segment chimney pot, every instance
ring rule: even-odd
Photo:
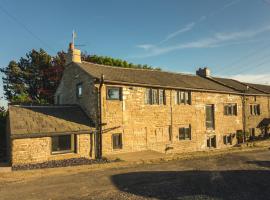
[[[196,75],[203,77],[210,77],[211,75],[211,70],[207,67],[203,68],[199,68],[196,72]]]

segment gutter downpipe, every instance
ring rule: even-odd
[[[244,131],[243,136],[244,136],[243,141],[245,144],[246,140],[246,95],[244,90],[243,92],[243,133]]]
[[[99,140],[99,146],[98,151],[99,149],[98,155],[98,159],[101,159],[102,157],[102,89],[104,82],[104,75],[102,74],[100,79],[99,90],[99,120],[98,124],[99,128],[99,137],[98,142]]]

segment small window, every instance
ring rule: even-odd
[[[237,104],[225,104],[224,107],[224,115],[235,116],[237,115]]]
[[[250,137],[251,139],[255,138],[255,128],[250,128],[249,131]]]
[[[56,100],[56,104],[60,104],[60,99],[61,101],[60,97],[60,93],[58,96],[57,94]]]
[[[120,133],[118,134],[113,134],[112,137],[112,141],[113,149],[122,149],[122,134]]]
[[[83,92],[82,83],[80,83],[76,85],[76,94],[77,98],[83,97],[82,96]]]
[[[61,135],[57,136],[53,136],[52,139],[52,153],[66,153],[75,152],[75,139],[74,135]]]
[[[214,105],[210,104],[211,105],[206,105],[206,128],[209,129],[215,129],[215,124],[214,109]]]
[[[191,92],[189,91],[182,91],[178,90],[177,92],[176,90],[176,101],[175,103],[179,105],[180,104],[187,104],[191,105]]]
[[[183,127],[179,128],[179,140],[191,140],[191,126],[189,125],[188,129],[187,127]]]
[[[107,99],[110,100],[121,100],[122,92],[122,88],[116,87],[108,87],[107,90]]]
[[[207,147],[210,148],[216,148],[216,136],[210,136],[209,138],[208,136],[207,143]]]
[[[164,105],[166,104],[166,100],[165,91],[164,89],[160,89],[146,88],[145,98],[145,102],[146,104],[155,105],[155,104],[158,105]]]
[[[260,115],[261,113],[260,108],[260,104],[250,104],[250,114],[253,115]]]
[[[223,138],[223,143],[226,145],[232,145],[232,134],[228,134],[230,135],[224,135]]]

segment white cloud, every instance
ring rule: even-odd
[[[265,84],[270,85],[270,73],[266,74],[243,74],[233,75],[228,78],[230,78],[238,80],[243,82],[254,83],[261,84]]]
[[[175,32],[171,33],[163,40],[158,44],[160,44],[164,43],[178,36],[179,34],[192,30],[192,29],[195,25],[196,23],[194,22],[192,22],[188,24],[184,27],[180,29]]]
[[[235,32],[229,32],[215,33],[212,37],[204,38],[198,40],[185,43],[181,43],[176,45],[166,46],[165,47],[156,45],[146,44],[136,46],[145,50],[145,54],[135,57],[148,57],[155,56],[163,54],[177,50],[185,49],[198,48],[210,48],[222,46],[230,44],[234,44],[241,43],[241,41],[246,42],[247,42],[247,39],[250,39],[264,32],[266,32],[270,31],[270,26],[266,26],[259,29],[254,30],[250,30]]]

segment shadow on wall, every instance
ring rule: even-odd
[[[161,200],[170,199],[246,199],[269,199],[270,195],[270,170],[238,170],[233,171],[154,171],[138,172],[115,175],[111,177],[112,181],[119,190],[136,195],[148,198],[156,198]]]

